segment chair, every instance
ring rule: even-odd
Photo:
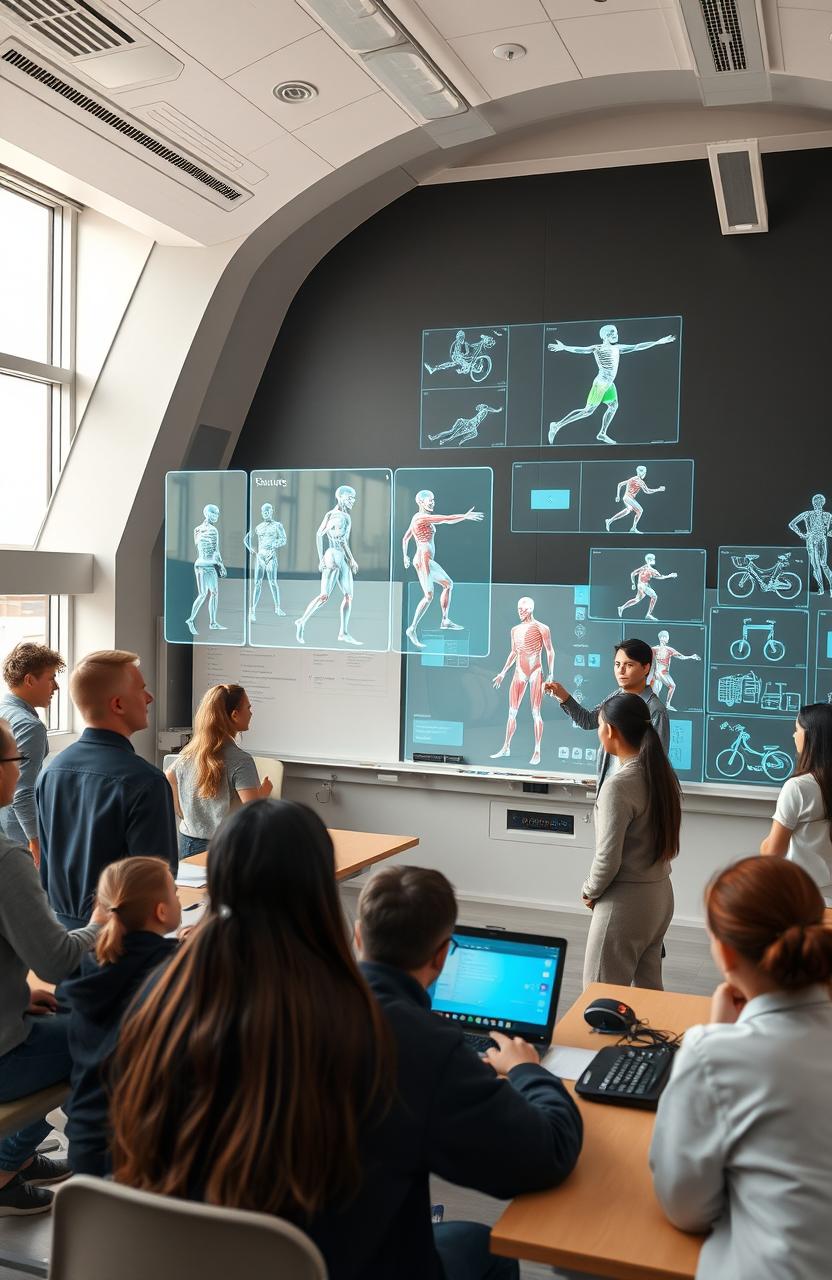
[[[205,1205],[139,1191],[107,1181],[80,1175],[56,1190],[49,1280],[179,1280],[192,1276],[205,1280],[224,1280],[242,1274],[261,1280],[327,1280],[327,1270],[319,1250],[299,1229],[271,1215]]]

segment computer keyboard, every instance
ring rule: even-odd
[[[488,1049],[497,1047],[496,1043],[490,1036],[469,1032],[463,1032],[463,1038],[466,1043],[472,1047],[478,1054],[484,1054]]]
[[[575,1084],[576,1092],[581,1096],[594,1101],[652,1109],[657,1107],[659,1098],[668,1080],[675,1047],[671,1045],[648,1046],[630,1045],[616,1045],[601,1049]]]

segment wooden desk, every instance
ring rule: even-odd
[[[492,1253],[628,1280],[689,1280],[695,1273],[702,1237],[687,1235],[675,1229],[664,1216],[654,1195],[647,1157],[656,1113],[575,1099],[584,1119],[584,1146],[576,1168],[561,1188],[518,1197],[505,1211],[490,1234]],[[593,1034],[583,1019],[582,1012],[591,999],[603,996],[622,999],[655,1028],[679,1032],[709,1019],[709,998],[593,983],[556,1026],[554,1044],[600,1049],[615,1039]],[[573,1083],[565,1085],[574,1094]]]
[[[341,881],[349,878],[375,863],[382,861],[419,844],[419,837],[358,832],[330,828],[329,833],[334,846],[336,869],[336,880]],[[202,900],[206,890],[179,886],[178,894],[184,908]],[[207,861],[207,852],[192,856],[184,861],[205,867]]]

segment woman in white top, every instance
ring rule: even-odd
[[[832,706],[816,703],[801,708],[796,721],[794,736],[798,757],[795,774],[785,782],[779,796],[770,832],[759,848],[762,855],[788,858],[802,866],[818,884],[828,906],[832,906]]]
[[[273,789],[269,778],[261,784],[253,758],[236,744],[236,735],[248,730],[252,717],[252,706],[244,688],[235,684],[221,685],[208,688],[195,714],[193,736],[165,774],[172,789],[176,813],[180,820],[180,856],[184,858],[206,850],[211,837],[233,807],[256,799],[268,797]]]
[[[681,1230],[710,1233],[703,1246],[696,1275],[699,1280],[821,1280],[829,1275],[832,1252],[832,1106],[830,1102],[830,1063],[832,1059],[832,930],[823,927],[824,902],[816,884],[800,866],[786,860],[753,856],[740,861],[716,876],[706,894],[706,910],[712,953],[725,979],[712,998],[710,1025],[690,1028],[676,1057],[669,1085],[660,1100],[650,1155],[656,1193],[668,1217]]]

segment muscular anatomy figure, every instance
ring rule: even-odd
[[[647,553],[644,564],[631,572],[631,586],[638,593],[623,604],[618,606],[618,614],[620,618],[625,610],[648,596],[649,602],[646,617],[652,617],[658,597],[655,591],[650,584],[653,579],[657,581],[677,578],[677,572],[662,575],[655,568],[655,554]]]
[[[600,343],[586,346],[570,346],[558,341],[548,344],[548,349],[553,352],[566,352],[576,354],[590,354],[594,356],[598,371],[589,391],[585,407],[569,412],[564,418],[549,423],[548,440],[552,445],[558,432],[565,426],[575,421],[591,416],[602,403],[605,407],[601,427],[596,439],[605,443],[617,443],[607,434],[618,407],[618,396],[615,384],[621,354],[635,353],[675,341],[675,335],[669,334],[659,339],[635,344],[620,344],[618,338],[618,331],[615,325],[607,324],[599,330]]]
[[[518,712],[528,685],[529,689],[534,728],[535,749],[529,763],[540,764],[543,727],[541,708],[543,692],[542,651],[546,651],[549,681],[553,680],[555,654],[549,626],[533,618],[534,600],[528,596],[518,600],[517,608],[520,623],[512,628],[510,652],[503,668],[493,679],[493,687],[498,689],[512,665],[514,669],[509,692],[509,710],[504,743],[501,749],[490,758],[494,759],[510,756],[510,745],[515,732]]]
[[[336,506],[326,513],[316,533],[316,541],[321,577],[320,593],[310,602],[301,618],[295,622],[298,643],[305,643],[304,630],[309,618],[327,602],[336,584],[341,593],[339,642],[355,645],[363,643],[349,634],[349,623],[354,591],[354,574],[359,570],[350,548],[351,518],[350,513],[356,501],[356,490],[350,486],[342,485],[335,492]],[[324,537],[328,545],[324,551]]]
[[[432,442],[439,441],[441,447],[455,442],[460,446],[470,439],[476,438],[478,434],[478,427],[488,414],[502,412],[501,407],[493,407],[483,404],[478,404],[474,414],[471,418],[458,418],[449,429],[427,437]]]
[[[663,630],[658,633],[658,645],[652,646],[654,658],[652,671],[648,679],[648,683],[658,698],[663,685],[668,691],[666,706],[667,711],[672,709],[672,699],[676,690],[676,683],[669,674],[670,663],[673,658],[683,661],[690,660],[701,661],[700,654],[684,655],[669,645],[669,631]]]
[[[204,521],[194,529],[193,536],[197,554],[194,564],[197,592],[190,615],[186,620],[186,625],[193,636],[199,634],[194,623],[203,604],[208,598],[209,630],[223,630],[228,629],[217,621],[218,595],[218,576],[226,577],[227,571],[221,556],[217,523],[221,511],[214,503],[204,506]]]
[[[610,526],[616,521],[632,513],[633,522],[629,533],[641,533],[637,526],[643,514],[643,508],[636,499],[636,495],[640,492],[649,495],[665,491],[665,485],[654,488],[648,487],[644,481],[646,474],[646,467],[642,465],[636,467],[636,475],[618,483],[616,494],[616,502],[623,502],[623,508],[605,521],[606,531],[610,532]]]
[[[410,539],[414,540],[416,547],[412,562],[424,595],[417,605],[411,624],[406,630],[406,635],[416,648],[424,649],[425,645],[417,638],[417,626],[433,600],[435,583],[442,588],[440,599],[442,619],[439,627],[444,630],[463,630],[461,626],[450,620],[449,613],[453,581],[435,558],[435,527],[440,524],[452,524],[467,520],[478,521],[483,520],[483,513],[470,509],[463,514],[449,515],[438,515],[434,514],[435,496],[430,490],[421,490],[416,495],[417,510],[403,538],[402,545],[404,568],[409,569],[411,563],[408,553]]]
[[[789,529],[805,541],[813,575],[817,584],[818,594],[823,595],[825,586],[829,586],[832,596],[832,573],[828,564],[828,540],[832,526],[832,514],[824,510],[826,499],[823,494],[815,494],[812,499],[812,509],[796,515],[789,523]]]
[[[255,556],[254,567],[254,580],[250,610],[250,621],[256,621],[256,609],[260,599],[264,575],[267,579],[274,603],[274,613],[279,616],[285,616],[285,612],[280,606],[280,598],[278,580],[278,549],[286,545],[287,539],[283,524],[273,519],[273,505],[265,502],[261,508],[262,522],[244,536],[245,548]],[[254,536],[257,540],[256,553],[253,544]]]
[[[425,368],[430,375],[449,369],[456,369],[457,373],[466,377],[471,373],[472,363],[476,358],[477,353],[466,339],[464,330],[459,329],[456,333],[451,345],[449,356],[449,360],[432,366],[425,362]],[[495,339],[488,334],[480,334],[479,345],[482,350],[487,350],[495,346]]]

